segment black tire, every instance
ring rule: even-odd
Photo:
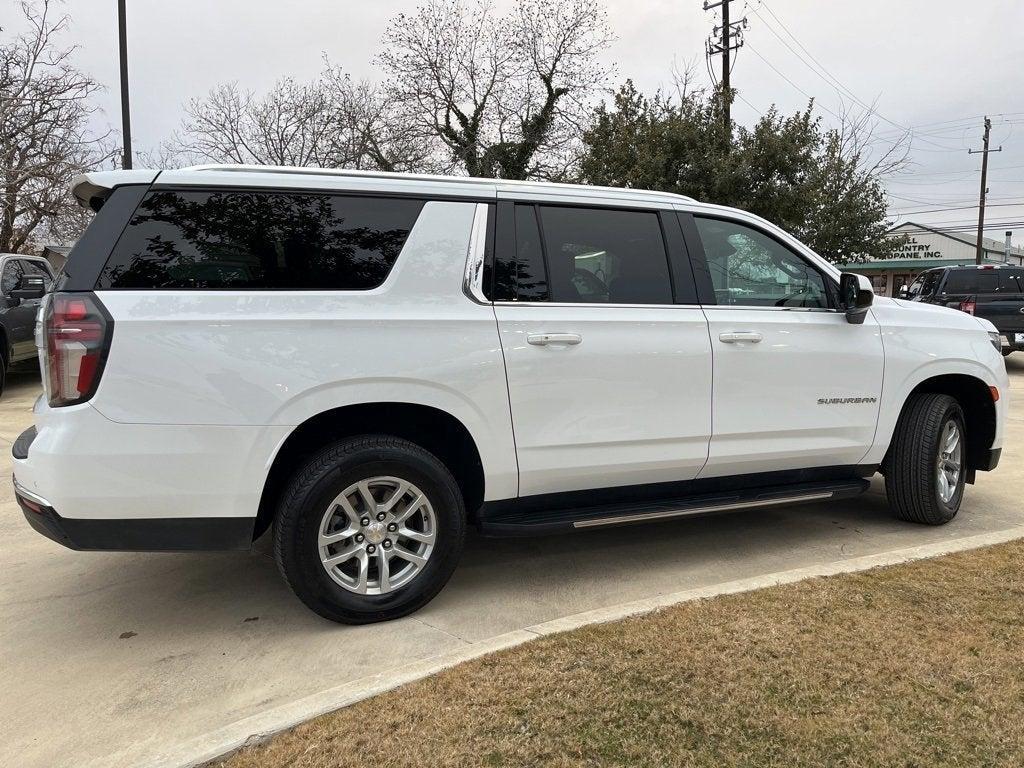
[[[2,397],[5,389],[8,366],[7,358],[4,352],[0,350],[0,397]],[[0,343],[4,343],[2,337],[0,337]]]
[[[907,402],[896,428],[890,448],[883,467],[888,502],[896,517],[905,521],[933,525],[945,524],[956,516],[963,497],[966,469],[966,431],[962,409],[954,398],[943,394],[923,393],[914,396]],[[952,420],[959,429],[961,446],[961,466],[953,494],[947,502],[942,499],[939,490],[938,468],[940,443],[946,426]]]
[[[435,456],[413,443],[391,436],[365,435],[339,441],[320,452],[298,470],[280,500],[274,526],[274,554],[280,571],[295,594],[311,609],[323,617],[340,623],[361,624],[389,620],[414,612],[435,597],[449,579],[460,557],[465,536],[466,516],[461,492],[449,470]],[[412,483],[427,497],[436,518],[435,540],[426,562],[408,583],[382,594],[358,594],[337,583],[321,560],[318,539],[321,523],[332,500],[357,481],[381,476],[394,477]]]

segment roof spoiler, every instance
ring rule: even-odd
[[[151,184],[161,172],[156,170],[140,170],[97,171],[80,174],[74,177],[71,184],[71,190],[78,203],[83,207],[91,207],[91,201],[95,198],[105,198],[117,186],[128,184]]]

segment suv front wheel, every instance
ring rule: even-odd
[[[934,525],[945,524],[956,516],[962,500],[965,482],[966,432],[962,409],[955,399],[947,395],[921,392],[908,400],[895,431],[888,455],[883,466],[888,501],[896,516],[907,521]]]
[[[315,612],[333,621],[356,624],[388,620],[409,614],[429,602],[450,578],[461,553],[465,530],[465,512],[461,493],[449,470],[433,455],[413,443],[393,437],[369,435],[343,440],[320,452],[298,470],[280,502],[274,532],[275,557],[282,574],[296,595]]]

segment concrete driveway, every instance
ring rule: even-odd
[[[490,540],[470,536],[462,564],[442,594],[416,616],[387,624],[353,628],[331,624],[310,613],[290,594],[266,553],[197,555],[76,553],[64,549],[30,530],[4,481],[0,487],[0,661],[0,765],[39,766],[80,765],[94,759],[105,765],[156,757],[171,746],[255,714],[373,674],[478,643],[504,633],[574,613],[727,581],[1024,526],[1020,493],[1024,472],[1024,403],[1014,403],[1000,468],[969,488],[962,514],[950,525],[930,529],[891,521],[880,481],[862,498],[825,505],[785,508],[532,540]],[[15,374],[0,404],[0,475],[10,475],[9,445],[30,422],[30,406],[39,390],[38,374]],[[1024,353],[1007,359],[1015,387],[1024,384]]]

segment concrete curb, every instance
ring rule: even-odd
[[[1003,543],[1024,537],[1024,525],[1004,530],[779,572],[666,594],[560,618],[493,637],[451,652],[421,660],[392,671],[359,679],[266,711],[181,743],[172,751],[156,754],[141,755],[144,744],[89,764],[95,766],[116,764],[147,765],[153,768],[193,768],[225,756],[245,746],[261,742],[280,732],[316,717],[434,674],[461,663],[549,635],[647,613],[684,602],[792,583],[806,579],[862,571]]]

